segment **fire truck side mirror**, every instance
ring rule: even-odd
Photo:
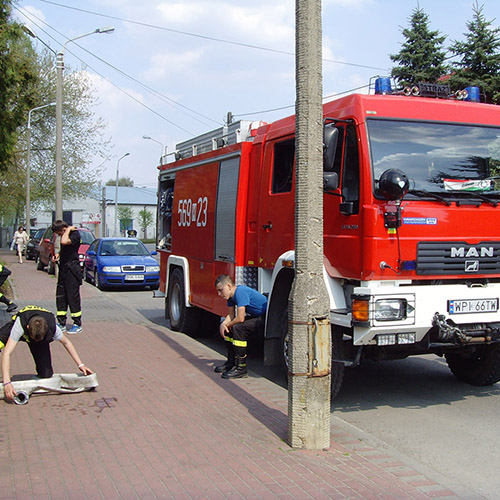
[[[326,191],[332,191],[336,190],[339,186],[338,172],[324,172],[323,175],[323,190]]]
[[[335,155],[337,147],[339,132],[333,123],[329,123],[324,126],[323,160],[323,167],[324,171],[329,172],[333,170],[334,166]]]
[[[401,200],[409,190],[409,181],[405,173],[397,169],[388,169],[382,173],[378,182],[378,188],[376,194],[389,201]]]

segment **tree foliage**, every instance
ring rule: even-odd
[[[153,224],[154,218],[152,211],[151,213],[146,207],[138,212],[139,220],[138,219],[140,229],[143,231],[143,237],[147,239],[147,229],[151,226],[152,222]]]
[[[118,182],[118,186],[129,187],[134,187],[134,182],[131,178],[127,177],[119,177]],[[114,179],[110,179],[106,182],[106,186],[115,186],[116,184],[116,180]]]
[[[453,89],[460,89],[471,85],[480,87],[485,96],[487,102],[500,103],[500,28],[492,28],[493,21],[487,21],[483,12],[483,7],[476,2],[473,6],[473,19],[467,23],[468,32],[464,33],[465,41],[454,41],[449,50],[461,59],[453,65],[453,71],[450,77],[449,82]]]
[[[445,73],[446,69],[444,64],[445,56],[443,45],[446,37],[440,35],[439,31],[432,31],[429,27],[429,20],[428,16],[421,8],[416,7],[409,19],[410,27],[402,30],[402,34],[406,39],[399,53],[390,55],[391,60],[400,64],[393,68],[391,74],[395,78],[403,85],[409,85],[420,82],[435,82]]]
[[[17,128],[26,122],[28,111],[38,100],[37,86],[39,82],[35,52],[28,41],[19,24],[13,21],[11,17],[11,0],[0,0],[0,135],[0,172],[6,170],[13,160],[17,141]]]

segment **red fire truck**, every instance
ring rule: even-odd
[[[371,95],[349,95],[324,104],[324,277],[330,300],[332,335],[332,386],[335,393],[341,385],[345,366],[357,366],[365,359],[401,359],[410,355],[433,354],[444,356],[454,376],[473,385],[488,385],[500,381],[500,107],[479,102],[475,87],[451,96],[446,85],[421,84],[395,93],[387,79],[376,80]],[[264,362],[269,364],[287,360],[287,302],[294,274],[295,150],[295,118],[291,116],[272,123],[239,121],[176,145],[175,160],[159,167],[158,248],[161,258],[161,290],[165,295],[165,312],[173,329],[195,335],[214,327],[211,318],[225,314],[227,308],[214,291],[214,279],[223,272],[269,296],[264,337]]]

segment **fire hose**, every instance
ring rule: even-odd
[[[19,405],[27,404],[29,399],[32,394],[40,394],[53,392],[61,394],[74,393],[93,390],[98,386],[97,376],[95,373],[87,376],[80,374],[71,373],[67,374],[54,374],[52,377],[43,379],[37,378],[26,380],[12,381],[12,385],[17,392],[14,402]],[[0,388],[0,399],[5,399],[3,384]]]

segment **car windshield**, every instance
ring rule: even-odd
[[[88,231],[84,231],[80,230],[79,232],[80,236],[80,241],[81,243],[90,245],[95,239],[95,238],[92,232]]]
[[[151,255],[147,249],[141,241],[127,240],[112,240],[110,241],[104,241],[102,242],[99,254],[102,256],[144,256]]]
[[[398,169],[405,172],[410,181],[410,191],[406,197],[424,197],[431,193],[445,198],[463,196],[478,196],[498,199],[500,195],[500,128],[468,125],[371,119],[367,121],[375,188],[382,173],[388,169]]]

